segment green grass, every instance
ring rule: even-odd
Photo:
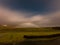
[[[48,35],[53,34],[60,33],[60,32],[6,32],[4,33],[0,33],[0,42],[17,42],[25,40],[23,37],[25,35]]]
[[[26,35],[40,35],[38,36],[43,35],[48,35],[60,33],[60,31],[59,30],[55,30],[50,28],[19,28],[13,29],[3,28],[5,29],[0,29],[0,42],[5,43],[20,42],[25,40],[27,40],[23,38],[25,34]],[[46,38],[46,40],[47,40],[47,39]]]

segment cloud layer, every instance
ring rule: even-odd
[[[32,15],[32,13],[26,13],[19,11],[15,11],[10,9],[3,6],[0,6],[0,24],[14,25],[17,27],[47,27],[56,26],[60,26],[60,11],[55,12],[41,15],[42,14],[37,14],[33,16],[29,17],[26,16],[28,15]]]

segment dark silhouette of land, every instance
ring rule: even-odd
[[[32,39],[36,38],[34,39],[39,38],[51,38],[60,37],[60,34],[51,34],[53,35],[49,35],[39,36],[32,36],[24,35],[24,38],[28,39]]]

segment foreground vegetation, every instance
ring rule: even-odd
[[[48,35],[53,34],[60,33],[60,32],[19,32],[21,33],[17,32],[8,32],[4,33],[0,33],[0,42],[19,42],[24,40],[23,36],[26,35]]]
[[[60,34],[60,30],[58,29],[46,28],[4,28],[6,27],[2,28],[0,26],[0,42],[3,43],[13,43],[20,42],[26,40],[28,40],[24,38],[24,35],[40,35],[38,36],[43,35],[47,35],[56,34]],[[47,40],[47,39],[46,38],[46,40]]]

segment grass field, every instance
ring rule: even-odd
[[[8,29],[10,30],[6,29],[0,30],[0,42],[3,43],[9,43],[20,42],[26,40],[24,37],[23,39],[24,35],[40,35],[38,36],[43,35],[48,35],[55,34],[59,34],[60,32],[59,30],[55,30],[51,29],[47,28],[49,29],[44,29],[40,28],[42,29],[36,28],[23,28],[25,29],[21,28],[19,29]]]

